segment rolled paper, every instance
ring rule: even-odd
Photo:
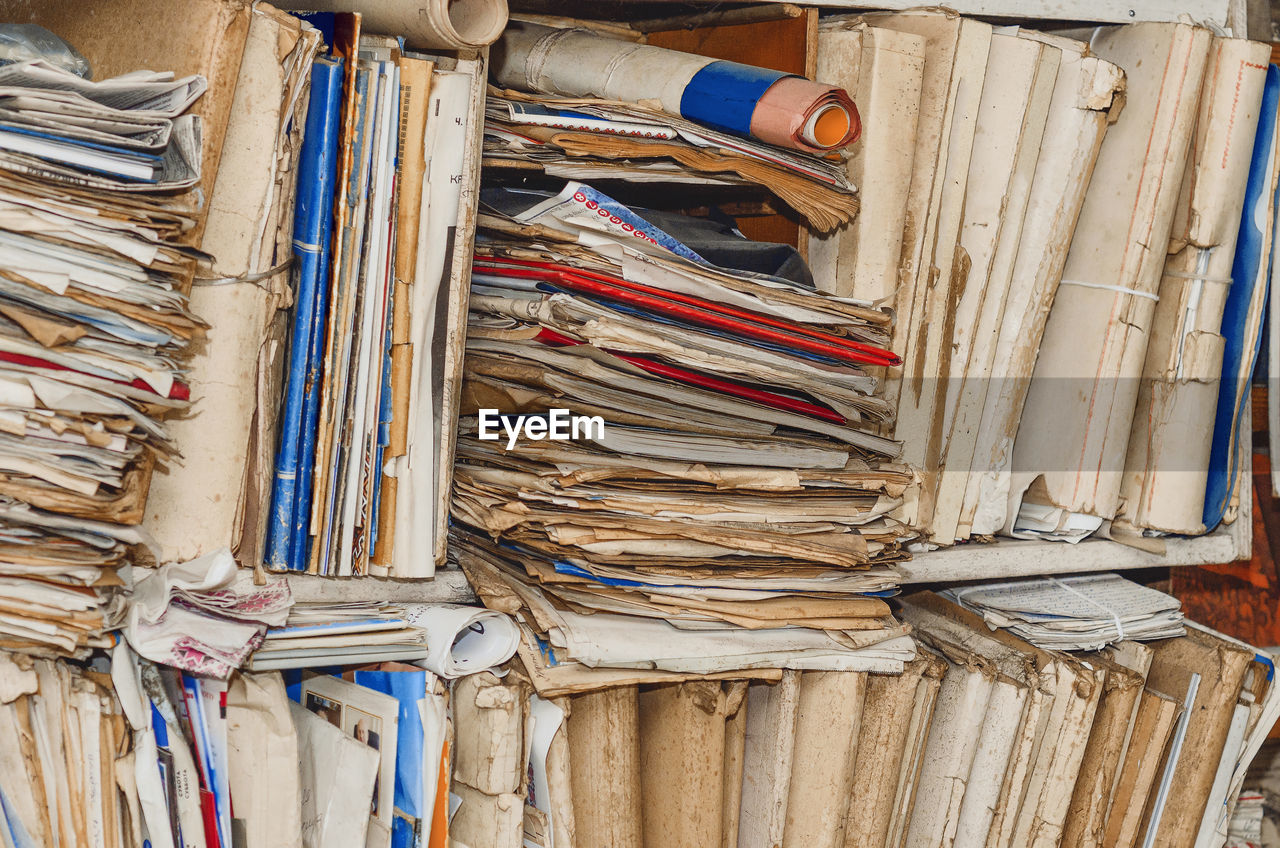
[[[843,90],[782,72],[614,39],[583,30],[560,29],[523,22],[512,22],[491,52],[491,72],[496,83],[504,87],[570,97],[595,97],[647,105],[716,130],[803,152],[822,153],[852,144],[860,134],[860,121],[854,103]]]
[[[362,14],[362,30],[372,33],[404,37],[408,47],[415,49],[478,49],[493,43],[503,31],[508,21],[507,0],[282,0],[272,5],[290,11],[353,12]]]
[[[860,119],[855,104],[844,90],[799,77],[787,76],[777,81],[760,98],[751,117],[750,131],[753,137],[770,144],[819,153],[844,147],[856,141],[861,131]]]

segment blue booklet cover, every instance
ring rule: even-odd
[[[295,304],[286,380],[268,530],[266,566],[278,569],[306,570],[306,545],[295,547],[300,456],[303,446],[304,408],[309,387],[314,387],[313,339],[323,335],[331,239],[343,76],[342,60],[316,59],[312,72],[312,91],[300,157],[293,248],[296,264]]]
[[[1276,129],[1277,108],[1280,103],[1280,69],[1271,64],[1268,69],[1242,215],[1241,226],[1232,271],[1232,281],[1225,305],[1221,333],[1224,338],[1224,351],[1206,493],[1203,521],[1207,530],[1213,530],[1222,520],[1238,483],[1237,471],[1241,446],[1237,436],[1247,394],[1237,392],[1240,373],[1252,374],[1261,342],[1261,333],[1248,339],[1248,313],[1258,288],[1267,289],[1274,257],[1271,243],[1265,242],[1263,229],[1267,215],[1270,154]]]
[[[355,671],[354,682],[369,689],[395,697],[399,703],[397,731],[396,774],[394,793],[395,816],[393,821],[392,848],[414,848],[425,843],[421,819],[425,804],[425,791],[423,783],[424,730],[417,702],[426,696],[427,671]]]

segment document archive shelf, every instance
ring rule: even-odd
[[[1237,560],[1251,553],[1248,390],[1264,305],[1280,177],[1280,71],[1262,61],[1265,46],[1223,34],[1242,25],[1239,2],[1041,5],[976,0],[951,10],[763,4],[642,20],[630,4],[584,4],[610,21],[562,19],[558,3],[526,4],[509,18],[505,0],[0,0],[0,84],[0,846],[108,848],[973,848],[1242,848],[1259,844],[1280,758],[1263,746],[1280,710],[1274,658],[1215,621],[1191,622],[1179,598],[1115,572]],[[1088,380],[1086,409],[1037,396],[1032,376]],[[1131,25],[1049,34],[1053,18]],[[1087,446],[1089,463],[1054,456],[1054,435]],[[1154,460],[1101,481],[1126,455]],[[1168,462],[1172,447],[1187,447],[1191,472]],[[548,438],[562,413],[575,422],[566,438]]]

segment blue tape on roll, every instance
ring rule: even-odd
[[[749,137],[751,118],[757,102],[774,83],[790,74],[727,61],[716,61],[698,71],[686,87],[681,98],[680,111],[683,117],[718,130]]]

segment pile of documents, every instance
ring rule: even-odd
[[[389,661],[412,662],[447,680],[506,663],[516,652],[518,634],[513,621],[501,613],[470,606],[415,603],[398,605],[349,603],[309,603],[292,607],[286,625],[269,629],[260,647],[252,656],[247,666],[254,671],[291,668],[322,667]]]
[[[288,687],[279,673],[238,674],[225,683],[141,661],[123,644],[113,653],[111,679],[132,733],[132,749],[127,755],[118,735],[125,730],[116,718],[116,742],[102,754],[110,779],[100,783],[106,816],[88,823],[103,835],[97,845],[143,845],[163,846],[298,845],[324,846],[426,846],[433,830],[443,834],[446,824],[441,784],[447,787],[451,739],[447,689],[431,672],[390,662],[347,673],[347,679],[311,675]],[[41,786],[37,775],[31,787],[9,779],[9,769],[0,780],[8,802],[0,821],[36,834],[46,812],[39,802],[33,811],[11,805],[15,790],[30,792]],[[59,825],[59,808],[47,808],[54,827]],[[42,756],[31,760],[46,767],[54,761]],[[95,844],[87,840],[65,840],[63,844]],[[19,840],[12,844],[54,844]],[[47,690],[42,676],[39,695]]]
[[[453,835],[467,844],[514,845],[542,831],[517,812],[522,801],[548,814],[556,845],[571,826],[575,844],[636,846],[652,840],[668,845],[1143,845],[1222,845],[1237,807],[1247,767],[1280,711],[1271,658],[1233,640],[1189,623],[1186,635],[1144,643],[1125,640],[1101,651],[1074,655],[1039,648],[1005,631],[992,632],[980,618],[927,591],[905,597],[900,612],[921,640],[921,652],[898,676],[841,671],[786,670],[752,681],[709,678],[662,684],[618,685],[547,700],[516,672],[502,679],[478,674],[465,682],[483,693],[483,721],[475,719],[461,686],[454,690],[458,743],[453,792],[462,800]],[[477,776],[463,764],[468,747],[479,748],[480,763],[504,764]],[[559,710],[566,707],[565,748],[558,747]],[[467,803],[480,808],[461,821]]]
[[[1184,635],[1183,617],[1178,599],[1115,574],[1044,578],[1004,583],[990,583],[949,589],[944,593],[948,598],[979,615],[992,627],[1004,628],[1041,648],[1067,651],[1094,650],[1125,640],[1146,641]]]
[[[119,704],[112,695],[109,676],[64,662],[34,660],[20,654],[0,653],[0,828],[0,840],[15,846],[79,845],[122,846],[130,843],[122,840],[121,835],[138,831],[120,792],[115,791],[118,777],[124,787],[133,780],[126,760],[119,757],[129,744]]]
[[[1276,115],[1274,92],[1266,97],[1268,45],[1219,36],[1191,24],[1147,23],[1077,33],[1081,41],[929,10],[823,18],[817,38],[817,74],[852,93],[869,132],[845,160],[846,178],[861,188],[862,213],[848,226],[808,239],[814,282],[825,291],[894,306],[897,318],[889,348],[905,360],[886,372],[885,395],[897,412],[886,431],[903,443],[902,460],[923,471],[919,496],[899,513],[937,545],[997,534],[1076,541],[1098,531],[1138,545],[1153,534],[1202,534],[1233,514],[1241,463],[1237,434],[1256,351],[1273,237]]]
[[[265,530],[265,561],[268,567],[330,575],[375,574],[428,578],[442,556],[449,457],[452,451],[455,373],[461,365],[460,344],[451,343],[465,310],[465,276],[471,253],[471,217],[461,201],[477,170],[483,72],[481,61],[405,52],[395,38],[361,34],[359,14],[311,16],[331,36],[331,56],[315,61],[305,133],[299,158],[299,195],[294,243],[296,271],[287,364],[279,404],[279,438]]]
[[[103,644],[103,629],[118,623],[120,609],[112,599],[123,582],[118,570],[136,556],[147,557],[146,536],[135,527],[141,520],[156,458],[174,450],[161,420],[187,408],[190,397],[184,362],[203,325],[189,309],[186,295],[198,256],[187,237],[198,221],[192,199],[179,193],[201,174],[200,117],[186,112],[206,89],[204,77],[142,72],[93,83],[38,61],[0,67],[0,358],[0,538],[0,642],[8,648],[72,654]]]
[[[858,209],[855,187],[838,164],[809,154],[848,147],[860,134],[859,112],[843,89],[770,70],[611,39],[582,30],[566,30],[517,21],[508,28],[499,43],[492,75],[502,90],[492,91],[486,106],[485,165],[530,169],[569,179],[712,185],[757,185],[766,188],[822,232],[852,221]]]
[[[892,590],[911,529],[889,516],[914,480],[909,470],[888,461],[898,446],[874,432],[888,412],[869,370],[893,360],[878,346],[888,339],[888,314],[864,304],[817,294],[770,272],[713,265],[699,250],[746,266],[752,243],[735,235],[727,245],[701,233],[696,218],[628,207],[586,184],[571,182],[558,194],[488,187],[472,279],[466,371],[454,485],[452,552],[490,607],[523,614],[525,664],[567,677],[576,666],[689,673],[786,666],[899,670],[913,649],[874,594]],[[538,437],[561,424],[570,438],[555,441]]]
[[[289,586],[284,579],[267,580],[263,586],[255,585],[253,572],[239,569],[230,552],[225,548],[204,557],[139,573],[128,601],[123,630],[125,639],[137,654],[152,661],[225,681],[262,642],[268,627],[285,624],[293,602]]]

